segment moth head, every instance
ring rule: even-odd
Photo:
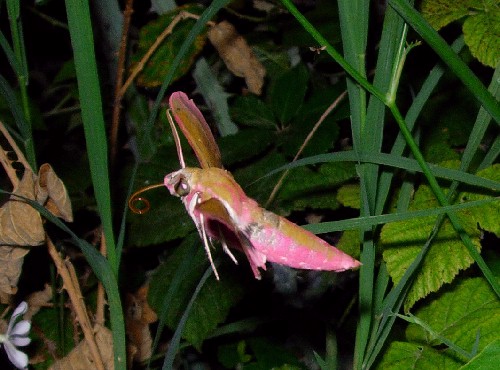
[[[191,190],[186,174],[181,170],[176,172],[166,175],[164,181],[165,186],[167,187],[171,194],[179,197],[183,197],[189,194]]]

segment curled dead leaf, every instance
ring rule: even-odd
[[[226,21],[223,21],[210,28],[208,35],[210,41],[216,49],[229,70],[236,76],[245,78],[249,91],[257,95],[261,94],[266,72],[265,68],[256,57],[252,50],[246,41],[236,30],[232,24]]]
[[[0,245],[19,246],[33,246],[42,244],[44,241],[44,231],[41,216],[34,208],[17,197],[11,196],[7,202],[0,208]],[[30,170],[26,169],[22,179],[17,188],[12,191],[14,193],[28,199],[35,200],[34,189],[34,175]],[[19,258],[28,252],[24,250],[12,258]]]
[[[47,162],[40,167],[38,175],[38,180],[35,185],[35,193],[37,202],[45,207],[49,211],[57,217],[61,218],[68,222],[72,222],[73,219],[71,203],[66,189],[63,182],[56,174],[52,168]]]
[[[28,311],[24,314],[23,318],[26,320],[31,320],[34,315],[40,310],[40,308],[48,304],[53,296],[53,292],[51,284],[45,284],[44,290],[34,292],[30,294],[26,300],[28,304]]]
[[[41,216],[34,208],[17,197],[11,196],[7,202],[0,209],[0,292],[10,295],[17,293],[17,284],[22,270],[23,258],[30,249],[26,247],[39,245],[44,242],[45,236]],[[29,199],[35,200],[34,191],[35,176],[30,170],[26,169],[22,178],[18,185],[12,192]]]
[[[152,339],[149,327],[149,324],[157,321],[157,314],[152,310],[147,301],[147,294],[149,285],[143,285],[135,294],[127,294],[126,299],[126,330],[130,341],[128,349],[129,352],[128,357],[139,362],[145,361],[152,356]]]
[[[93,363],[89,348],[86,341],[82,340],[68,355],[52,364],[49,370],[84,370],[93,369],[96,367]],[[106,370],[110,370],[114,369],[113,343],[111,330],[101,325],[97,325],[94,327],[96,343]]]

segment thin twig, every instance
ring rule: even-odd
[[[123,98],[122,88],[126,57],[127,47],[127,42],[131,19],[133,12],[133,0],[127,0],[124,12],[124,20],[121,37],[120,46],[118,53],[117,72],[115,84],[114,104],[110,135],[110,158],[111,166],[113,169],[116,158],[118,141],[118,133],[120,124],[121,102]]]
[[[176,15],[166,29],[161,33],[143,57],[137,64],[134,69],[131,73],[122,87],[120,91],[120,95],[123,96],[128,88],[132,82],[143,69],[145,65],[167,36],[171,34],[176,25],[182,20],[187,19],[193,19],[197,20],[200,16],[198,15],[183,11]],[[214,22],[208,22],[207,24],[211,26],[214,25]]]
[[[7,140],[12,149],[15,153],[17,158],[17,162],[19,162],[23,165],[26,170],[32,170],[26,159],[23,153],[19,148],[16,143],[2,122],[0,120],[0,130],[4,136]],[[17,176],[16,171],[12,166],[12,160],[7,157],[8,151],[0,147],[2,149],[0,153],[0,161],[12,184],[14,189],[18,186],[19,180]]]
[[[49,253],[53,260],[59,274],[63,281],[63,287],[67,292],[74,309],[78,321],[82,330],[95,366],[97,370],[105,370],[104,364],[96,342],[93,329],[86,309],[76,273],[72,264],[69,260],[63,260],[49,237],[47,237],[47,244]]]
[[[346,95],[347,91],[342,92],[335,100],[325,111],[321,116],[307,136],[293,159],[291,163],[295,162],[299,157],[302,153],[309,142],[321,124],[331,112],[331,111],[337,107],[339,103],[343,100]],[[282,185],[284,180],[288,174],[290,170],[288,169],[284,171],[280,178],[274,187],[266,203],[265,202],[265,207],[268,207],[274,199]]]
[[[96,308],[95,321],[97,324],[104,325],[105,321],[105,313],[104,315],[106,302],[105,291],[102,282],[99,282],[98,286],[96,304]],[[103,230],[101,232],[101,246],[100,251],[103,256],[106,257],[107,249]]]

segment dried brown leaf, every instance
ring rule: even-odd
[[[44,290],[38,291],[31,294],[27,297],[28,308],[27,312],[24,314],[23,318],[26,320],[31,320],[34,315],[39,311],[41,307],[46,306],[53,296],[53,292],[52,288],[50,284],[45,284]]]
[[[127,294],[126,299],[126,328],[127,334],[130,340],[129,352],[128,357],[140,362],[144,361],[151,357],[152,353],[152,343],[153,343],[148,324],[157,321],[157,314],[152,310],[147,301],[147,294],[149,285],[144,285],[134,294]]]
[[[7,202],[0,208],[0,245],[21,246],[35,246],[44,243],[44,231],[41,216],[33,207],[16,197],[12,195]],[[17,188],[12,192],[29,199],[35,200],[34,191],[34,175],[30,170],[26,169],[23,177]],[[28,250],[23,250],[11,258],[20,258],[26,254]]]
[[[17,291],[17,285],[22,269],[24,258],[17,258],[15,259],[0,259],[0,291],[9,295],[14,295]],[[0,249],[7,248],[12,248],[2,246]],[[3,298],[1,303],[9,303],[5,302]]]
[[[17,283],[22,270],[23,258],[29,251],[28,246],[35,246],[43,243],[45,236],[41,216],[35,209],[15,196],[11,196],[7,202],[0,209],[0,292],[10,295],[17,293]],[[12,192],[26,198],[34,200],[34,186],[35,176],[30,170],[26,169],[22,179]],[[2,302],[6,298],[2,293]]]
[[[265,68],[256,57],[246,41],[236,30],[233,25],[226,21],[223,21],[210,28],[208,35],[209,40],[217,50],[229,70],[236,76],[245,78],[249,91],[257,95],[261,94],[266,72]]]
[[[94,369],[95,367],[92,361],[92,357],[86,341],[82,340],[67,356],[55,362],[48,370],[83,370]],[[94,327],[96,342],[106,370],[113,370],[114,368],[113,347],[112,334],[110,330],[103,326],[97,325]]]
[[[71,202],[63,182],[56,174],[52,168],[47,162],[40,167],[35,190],[36,200],[55,216],[63,219],[68,222],[72,222],[73,220]]]

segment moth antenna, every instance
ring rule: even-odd
[[[210,249],[204,223],[204,218],[203,214],[200,214],[200,226],[204,247],[211,266],[214,272],[214,274],[217,280],[220,280],[218,273],[212,258]]]
[[[160,187],[164,187],[164,183],[159,183],[157,184],[153,184],[142,188],[133,193],[130,197],[128,203],[129,208],[136,214],[143,214],[148,212],[150,208],[150,203],[147,198],[139,196],[144,192]],[[143,207],[138,207],[137,205],[140,201],[143,205]]]
[[[179,135],[172,117],[170,108],[167,111],[167,118],[171,127],[171,129],[176,147],[178,156],[180,163],[182,169],[186,168],[185,161],[184,161],[182,149]]]

